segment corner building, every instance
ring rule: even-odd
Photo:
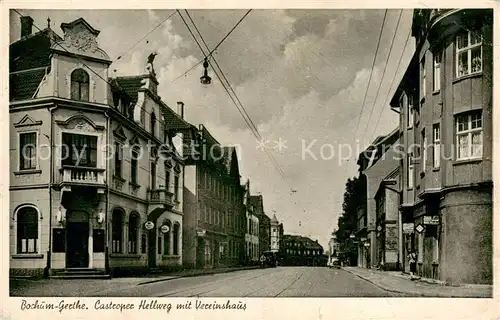
[[[87,275],[107,275],[121,272],[128,273],[173,266],[182,264],[182,232],[184,163],[173,143],[179,139],[173,127],[186,125],[157,95],[158,82],[155,75],[152,58],[145,65],[144,74],[131,77],[107,77],[110,57],[98,46],[97,37],[101,31],[95,29],[82,18],[60,25],[64,36],[60,36],[49,27],[33,34],[33,18],[21,17],[21,38],[10,45],[10,165],[10,274],[62,276],[83,271]]]
[[[404,252],[417,252],[417,271],[420,276],[456,283],[492,284],[492,278],[492,116],[492,50],[493,10],[477,9],[426,9],[414,11],[412,34],[416,41],[416,51],[391,102],[391,108],[400,114],[401,139],[406,151],[406,156],[400,163],[402,199],[401,210],[404,230],[414,229],[406,237]]]

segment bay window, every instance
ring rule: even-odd
[[[482,71],[482,36],[476,32],[469,31],[456,37],[456,76],[459,77],[465,76],[471,74],[478,73]]]
[[[456,116],[456,132],[457,154],[457,160],[481,158],[482,156],[483,142],[482,119],[482,115],[481,110]]]

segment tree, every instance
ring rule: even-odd
[[[366,209],[366,178],[363,174],[359,177],[349,178],[346,183],[344,195],[343,210],[342,214],[338,220],[338,229],[336,232],[337,239],[340,245],[340,255],[343,260],[348,259],[352,265],[354,264],[357,258],[357,246],[350,237],[350,235],[356,233],[358,222],[358,212],[365,211]]]

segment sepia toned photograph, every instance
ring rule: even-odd
[[[164,297],[223,298],[195,308],[241,310],[247,307],[243,300],[224,298],[375,297],[493,298],[493,38],[494,10],[482,8],[450,9],[426,8],[404,9],[97,9],[20,9],[9,9],[9,137],[9,210],[9,296],[14,297],[93,297],[94,310],[127,309],[124,304],[102,299],[106,297],[155,297],[137,302],[143,310],[171,310]],[[19,308],[26,310],[58,309],[62,306],[47,299],[23,300]]]

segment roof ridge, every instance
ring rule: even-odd
[[[42,67],[38,67],[34,68],[26,69],[10,72],[9,71],[9,75],[14,75],[23,73],[27,72],[38,71],[43,69],[44,70],[50,67],[51,66],[44,66]]]

